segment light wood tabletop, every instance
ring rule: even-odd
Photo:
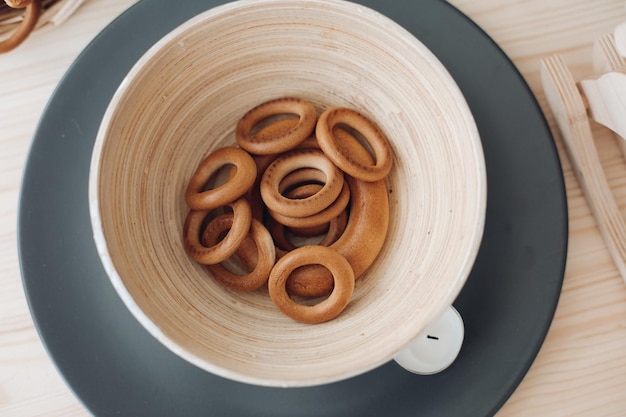
[[[555,136],[564,171],[569,209],[569,240],[568,259],[562,292],[553,323],[538,356],[520,385],[499,412],[497,416],[626,416],[626,284],[614,264],[594,220],[575,176],[545,99],[539,74],[541,58],[557,53],[561,54],[577,79],[592,74],[591,56],[593,41],[626,20],[626,6],[623,0],[451,0],[451,2],[481,26],[509,56],[524,76],[543,109]],[[89,0],[59,27],[50,27],[35,33],[16,50],[0,56],[0,416],[84,416],[89,414],[71,392],[47,355],[35,329],[27,304],[22,284],[17,252],[17,219],[20,182],[31,139],[47,102],[64,73],[88,42],[114,18],[136,1],[132,0]],[[592,129],[607,178],[622,213],[626,216],[626,165],[614,134],[601,126],[593,125]]]

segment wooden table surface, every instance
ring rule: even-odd
[[[563,165],[568,197],[570,234],[568,259],[563,289],[554,321],[539,355],[521,384],[497,415],[503,416],[626,416],[626,284],[618,272],[601,237],[573,172],[545,100],[539,77],[539,59],[555,53],[561,53],[577,79],[591,74],[591,47],[594,39],[613,30],[616,25],[626,20],[626,6],[623,0],[451,0],[454,4],[479,24],[507,53],[523,74],[539,101],[554,132]],[[16,242],[17,208],[21,176],[33,133],[47,101],[67,68],[92,38],[114,18],[132,4],[135,0],[90,0],[81,7],[73,17],[58,27],[37,32],[15,51],[0,56],[0,416],[84,416],[88,414],[65,384],[46,353],[34,327],[26,302],[21,281]],[[602,127],[594,126],[593,131],[609,182],[622,212],[626,216],[626,165],[617,145],[615,136]]]

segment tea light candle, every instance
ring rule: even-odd
[[[464,326],[461,316],[455,308],[450,305],[442,316],[394,357],[395,361],[405,369],[416,374],[427,375],[441,372],[452,364],[460,352],[464,337]]]

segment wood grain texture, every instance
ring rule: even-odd
[[[18,189],[25,158],[36,123],[54,87],[72,61],[92,37],[135,0],[91,0],[59,28],[34,34],[17,50],[0,58],[0,410],[0,416],[89,416],[64,384],[48,358],[36,334],[25,302],[17,260],[16,239],[16,221]],[[566,277],[556,316],[545,343],[531,369],[518,388],[500,411],[498,417],[554,416],[619,417],[626,415],[626,288],[599,233],[570,165],[561,140],[557,134],[557,146],[561,156],[565,176],[570,214],[570,239]],[[475,20],[507,53],[523,74],[547,115],[551,128],[556,132],[541,86],[539,75],[539,58],[556,53],[562,54],[577,80],[591,73],[592,44],[596,38],[610,32],[626,19],[626,11],[623,0],[452,0],[451,2]],[[592,131],[609,184],[622,213],[626,216],[626,166],[613,134],[603,127],[592,125]]]
[[[49,359],[33,325],[24,294],[19,270],[16,239],[18,194],[24,163],[37,122],[54,88],[70,65],[93,37],[113,19],[134,2],[126,0],[90,1],[58,29],[43,29],[33,34],[17,49],[0,57],[0,195],[0,415],[21,417],[50,416],[85,416],[89,415],[72,394]]]
[[[604,96],[597,91],[593,93],[592,80],[584,80],[580,90],[566,65],[560,56],[554,55],[542,59],[541,73],[543,89],[550,106],[551,113],[556,121],[570,160],[573,164],[578,181],[585,194],[598,226],[613,257],[615,263],[626,283],[626,223],[615,201],[604,172],[595,144],[585,106],[585,97],[590,106],[589,111],[597,116],[600,108],[604,108]]]
[[[592,73],[592,46],[595,39],[612,31],[616,25],[626,19],[626,12],[622,1],[539,1],[475,2],[467,0],[454,3],[474,18],[506,52],[521,71],[537,98],[555,135],[565,175],[570,215],[570,238],[567,267],[563,290],[555,318],[544,345],[525,379],[500,411],[497,416],[621,416],[626,414],[626,400],[623,394],[625,384],[626,362],[624,355],[626,344],[626,288],[602,238],[576,180],[543,92],[539,72],[539,59],[559,52],[577,80]],[[622,214],[626,213],[623,199],[625,171],[623,158],[611,131],[593,124],[592,131],[612,192],[616,194]]]

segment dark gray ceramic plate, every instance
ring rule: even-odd
[[[19,248],[25,289],[39,333],[60,372],[82,403],[96,416],[342,416],[485,416],[494,414],[515,389],[536,356],[552,320],[562,284],[567,244],[567,206],[561,169],[551,134],[531,92],[507,57],[479,28],[445,1],[362,1],[409,29],[439,57],[459,84],[474,113],[483,141],[488,177],[488,203],[485,236],[475,267],[456,304],[466,323],[466,337],[460,356],[450,369],[431,377],[408,374],[392,362],[362,376],[329,385],[303,389],[271,389],[239,384],[201,371],[163,348],[135,321],[116,294],[99,262],[91,235],[87,196],[87,183],[91,151],[101,117],[120,81],[139,57],[161,37],[187,19],[223,1],[141,1],[112,23],[87,47],[67,73],[50,100],[37,130],[25,171],[19,213]]]

